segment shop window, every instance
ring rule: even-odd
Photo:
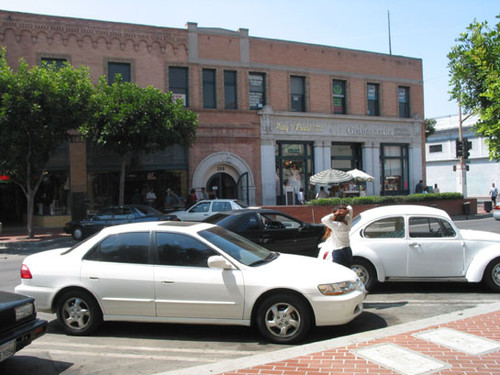
[[[266,92],[265,88],[266,84],[266,78],[264,73],[249,73],[249,106],[251,110],[257,110],[262,109],[266,102]]]
[[[368,115],[371,116],[379,116],[380,114],[379,91],[379,84],[369,83],[367,85],[367,99]]]
[[[120,74],[123,82],[131,82],[131,64],[129,63],[117,62],[108,62],[107,69],[108,69],[108,73],[107,75],[109,84],[113,84],[115,81],[115,75]]]
[[[169,67],[169,90],[173,93],[174,99],[180,99],[184,102],[184,106],[187,107],[189,106],[188,95],[188,68],[184,67]]]
[[[237,71],[224,71],[224,89],[225,105],[225,109],[238,109],[237,102]]]
[[[308,142],[299,142],[293,143],[277,142],[276,155],[276,188],[277,204],[290,205],[298,204],[298,193],[302,188],[307,201],[312,198],[309,193],[315,193],[309,190],[309,178],[313,173],[313,144]]]
[[[305,77],[295,76],[290,77],[291,95],[291,112],[305,112]]]
[[[404,118],[409,118],[410,116],[409,90],[411,90],[407,87],[398,87],[398,93],[399,113],[399,117]]]
[[[203,108],[216,108],[216,71],[213,69],[203,69],[202,73],[203,85]]]
[[[408,182],[409,174],[408,145],[387,145],[381,145],[382,170],[383,180],[384,181],[383,192],[386,195],[409,194],[409,189]]]
[[[333,80],[333,114],[347,114],[346,103],[346,81],[340,80]]]

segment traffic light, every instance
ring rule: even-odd
[[[464,152],[464,144],[460,139],[456,139],[456,157],[459,158],[463,156]]]
[[[468,159],[470,155],[470,149],[472,148],[472,144],[470,140],[469,142],[467,138],[464,138],[463,141],[463,157],[464,159]]]

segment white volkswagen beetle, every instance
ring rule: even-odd
[[[376,282],[393,281],[445,281],[484,282],[492,291],[500,292],[500,235],[490,232],[458,229],[445,211],[427,206],[409,205],[393,205],[375,208],[363,212],[354,219],[350,237],[353,254],[353,269],[364,283],[367,289],[372,289]]]
[[[108,227],[72,248],[51,250],[26,257],[21,269],[22,283],[15,288],[17,292],[34,297],[39,311],[56,313],[66,332],[73,335],[86,335],[96,330],[103,320],[234,325],[254,325],[267,340],[278,343],[294,343],[304,338],[312,326],[336,325],[348,323],[361,313],[365,292],[364,286],[354,272],[342,266],[308,257],[272,252],[221,227],[206,223],[178,222],[149,222]]]

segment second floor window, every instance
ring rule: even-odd
[[[410,113],[409,92],[409,87],[398,87],[398,95],[399,113],[399,117],[404,118],[408,118],[410,117]]]
[[[131,64],[129,63],[113,62],[108,62],[108,76],[107,74],[109,84],[113,84],[115,81],[115,75],[120,74],[123,82],[131,82]]]
[[[236,71],[224,71],[224,89],[225,105],[225,109],[238,109],[237,102],[237,75]]]
[[[169,90],[173,93],[174,99],[182,99],[186,108],[189,105],[188,98],[188,68],[184,67],[169,67]]]
[[[57,68],[61,68],[67,60],[62,58],[46,58],[42,57],[41,60],[42,64],[45,63],[50,65],[54,63]]]
[[[249,105],[251,110],[255,110],[262,109],[266,102],[266,92],[265,88],[266,86],[265,77],[265,73],[249,73]]]
[[[367,112],[369,116],[378,116],[380,115],[379,92],[379,84],[369,83],[367,85],[367,102],[368,112]]]
[[[305,77],[295,76],[290,77],[291,95],[291,111],[296,112],[305,112]]]
[[[333,80],[333,114],[347,114],[346,103],[346,82],[342,80]]]
[[[216,83],[215,79],[216,77],[216,73],[214,69],[203,69],[202,73],[203,81],[203,108],[216,108]]]

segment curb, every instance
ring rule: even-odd
[[[297,357],[300,357],[328,350],[339,347],[344,347],[400,334],[429,328],[429,327],[461,320],[480,315],[495,312],[500,310],[500,303],[494,303],[489,305],[476,307],[433,317],[380,329],[327,340],[284,349],[242,358],[226,360],[213,364],[202,365],[183,369],[178,369],[154,374],[156,375],[190,375],[209,374],[214,375],[262,365],[274,362],[278,362]]]

